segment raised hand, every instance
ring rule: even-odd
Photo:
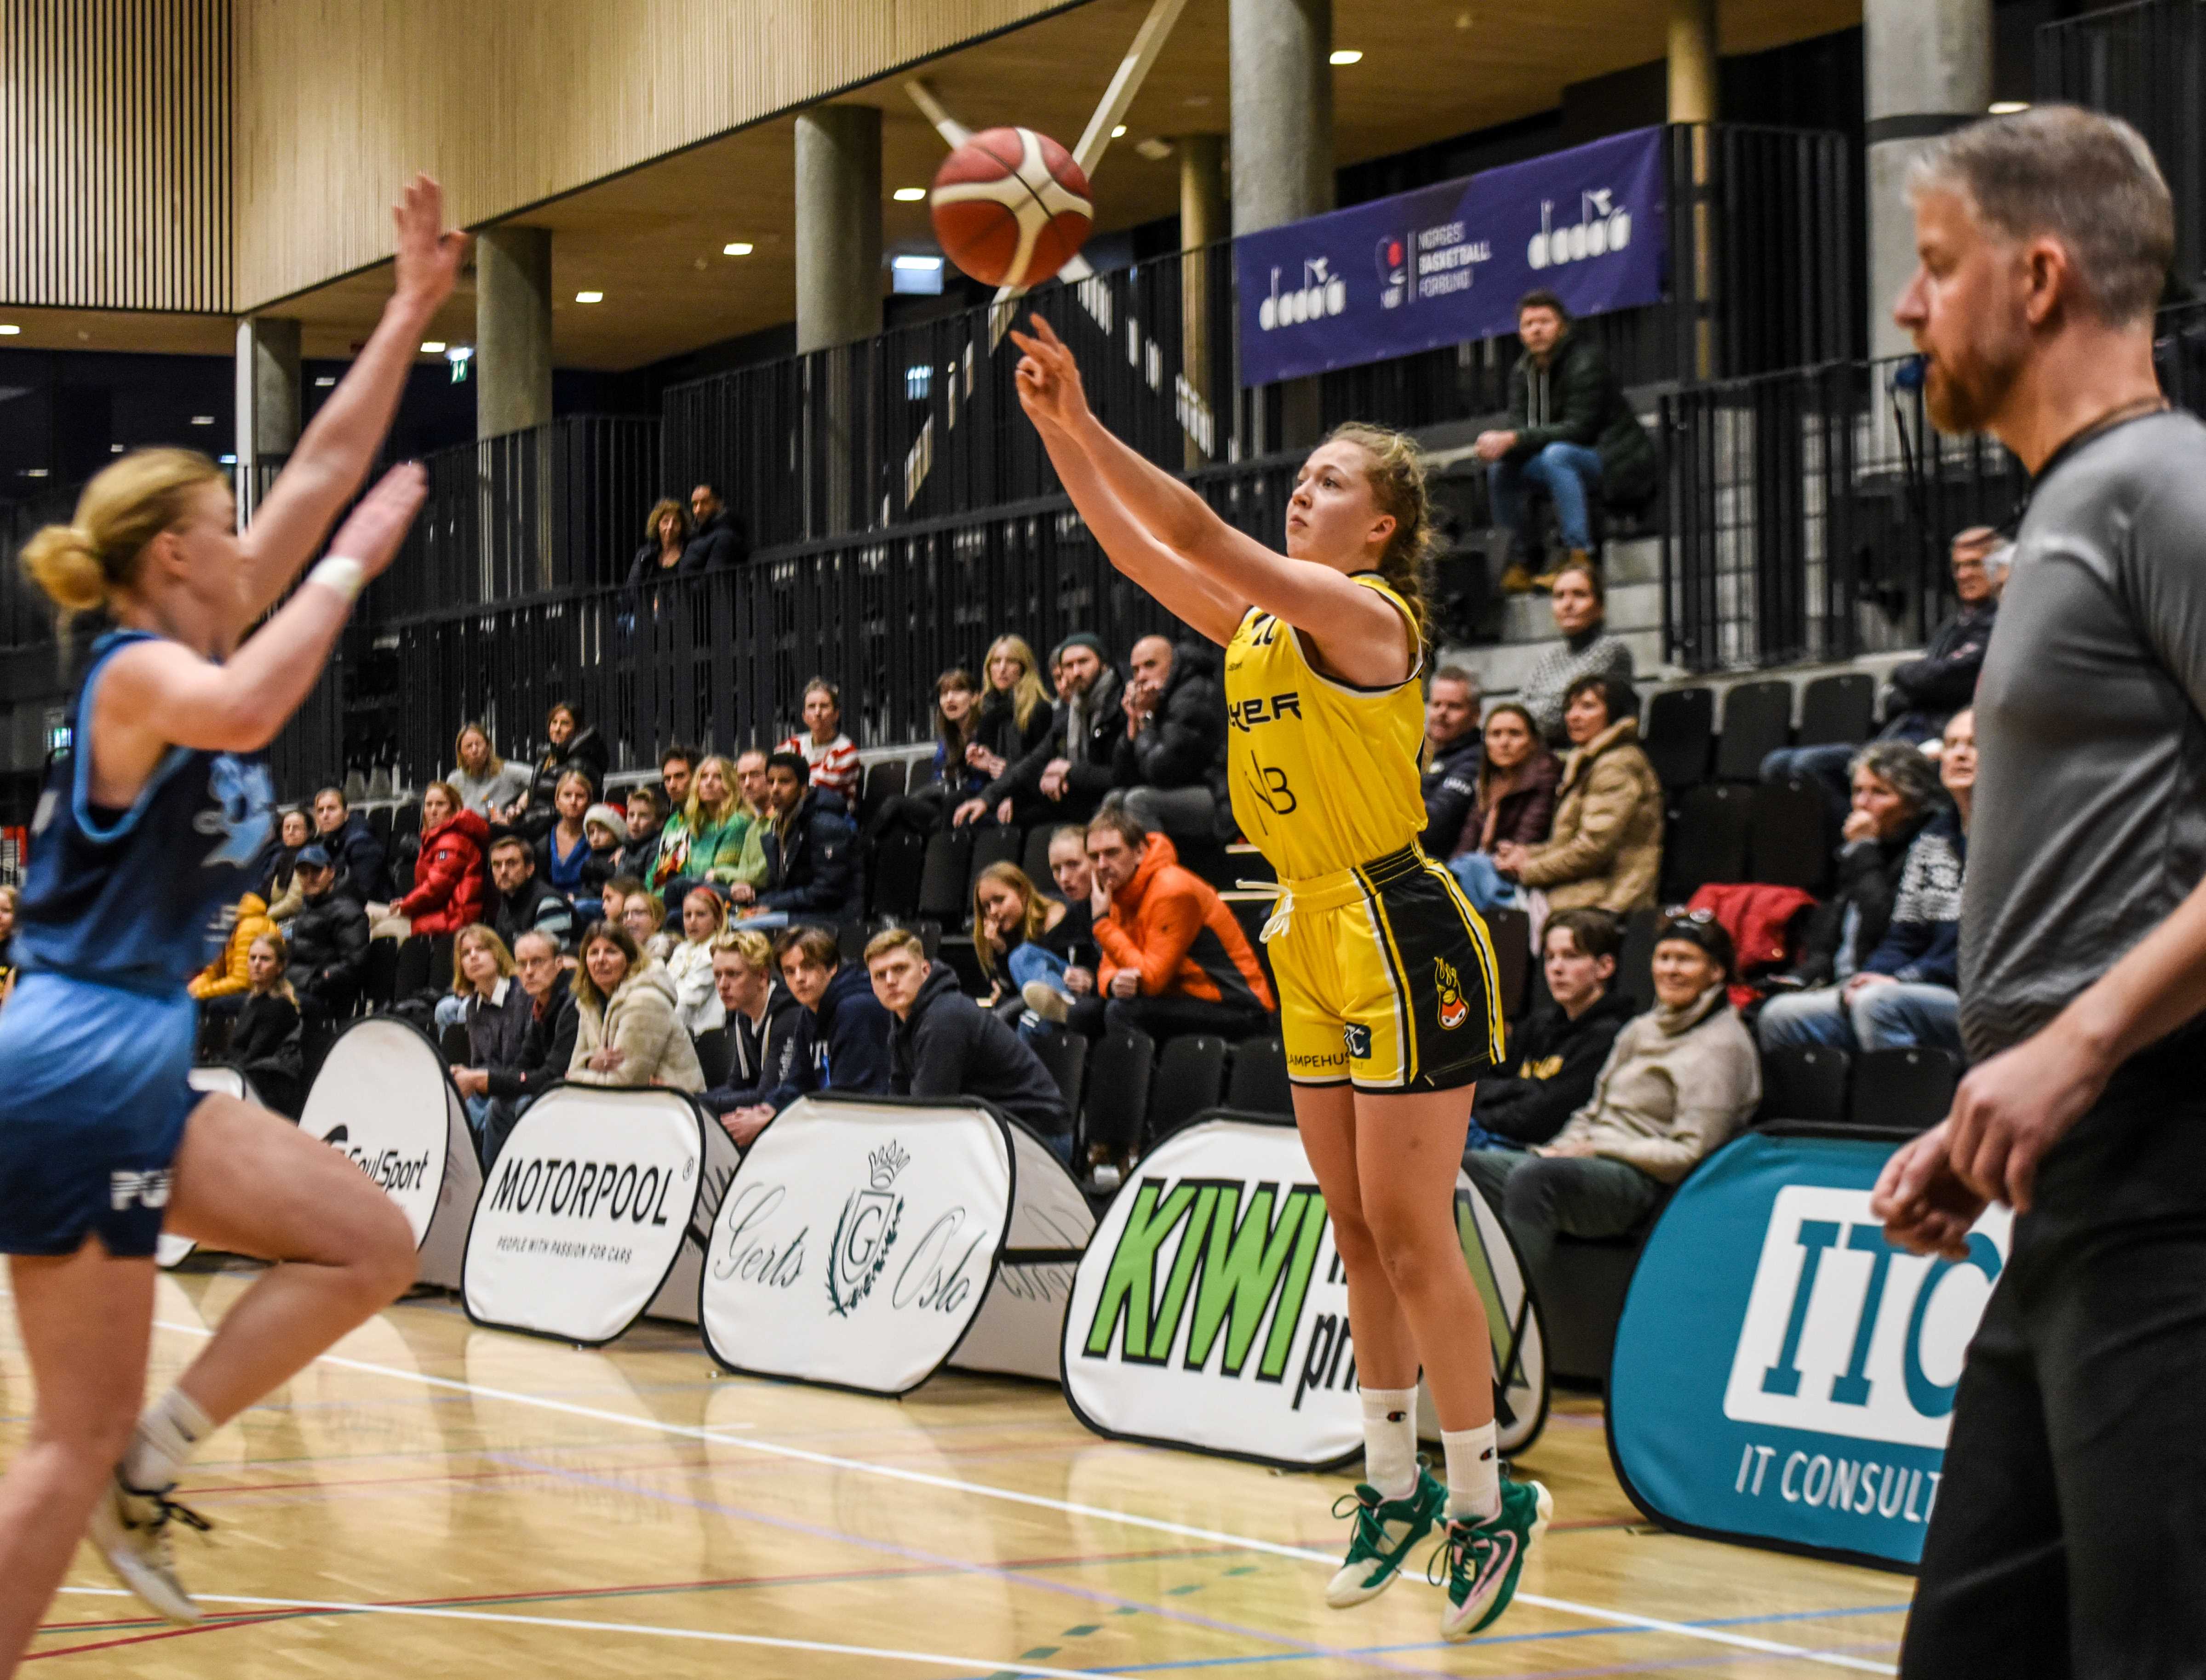
[[[1065,430],[1090,414],[1076,358],[1040,315],[1030,315],[1031,335],[1013,329],[1010,335],[1023,353],[1016,372],[1017,386],[1023,408],[1037,426],[1048,425]]]
[[[406,462],[391,469],[357,504],[329,545],[330,554],[358,561],[370,580],[383,572],[393,559],[426,497],[426,470],[418,462]]]
[[[444,199],[439,183],[426,174],[418,174],[408,184],[392,213],[396,230],[396,276],[397,294],[430,312],[439,307],[453,292],[469,241],[467,234],[445,228]]]

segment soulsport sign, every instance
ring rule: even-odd
[[[1914,1565],[1937,1498],[1955,1391],[1966,1349],[2008,1253],[2011,1214],[1994,1208],[1971,1230],[1965,1262],[1913,1255],[1889,1244],[1868,1202],[1893,1142],[1755,1133],[1734,1141],[1691,1175],[1666,1207],[1637,1265],[1618,1332],[1608,1391],[1611,1451],[1625,1488],[1649,1516],[1678,1528],[1885,1565]]]
[[[1513,332],[1517,298],[1535,286],[1557,294],[1574,317],[1660,302],[1666,278],[1664,130],[1653,128],[1237,238],[1234,244],[1243,384],[1261,384]]]

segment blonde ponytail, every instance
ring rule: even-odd
[[[152,449],[134,452],[110,464],[86,485],[70,524],[45,526],[33,536],[21,551],[21,563],[27,574],[57,606],[64,630],[70,617],[104,607],[116,593],[134,584],[144,550],[159,534],[182,523],[189,515],[191,495],[206,485],[227,483],[222,470],[202,453],[178,449]]]

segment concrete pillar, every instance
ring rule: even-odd
[[[1332,51],[1333,0],[1230,0],[1233,232],[1254,233],[1335,208]],[[1289,381],[1283,392],[1281,436],[1266,438],[1260,404],[1255,445],[1258,454],[1315,444],[1321,422],[1316,379]]]
[[[870,105],[825,105],[800,113],[796,126],[796,348],[801,354],[875,337],[883,327],[881,112]]]
[[[274,466],[295,447],[301,424],[301,323],[295,319],[247,316],[238,321],[236,357],[236,410],[239,517],[248,517],[265,480],[273,477]]]
[[[1910,164],[1939,136],[1984,114],[1992,95],[1993,0],[1864,0],[1863,16],[1869,250],[1869,340],[1873,358],[1906,354],[1911,345],[1891,319],[1892,307],[1916,267],[1912,217],[1905,190]]]
[[[1699,123],[1717,120],[1719,49],[1717,0],[1670,0],[1668,23],[1668,81],[1667,120],[1672,123]]]
[[[477,384],[478,438],[487,438],[549,423],[552,417],[552,232],[548,229],[509,225],[486,229],[477,240],[477,340],[474,373]]]
[[[1231,270],[1230,258],[1208,248],[1230,236],[1231,228],[1225,170],[1225,136],[1214,133],[1182,136],[1174,142],[1179,157],[1183,327],[1182,355],[1185,391],[1178,393],[1185,440],[1184,465],[1190,471],[1208,462],[1217,454],[1219,434],[1212,365],[1211,290]]]

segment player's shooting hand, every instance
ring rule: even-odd
[[[392,209],[396,234],[396,295],[418,309],[433,311],[452,294],[470,241],[465,233],[445,228],[444,196],[439,184],[426,174],[417,174],[403,190],[401,201]]]
[[[419,462],[407,462],[393,468],[360,501],[329,545],[329,554],[356,560],[369,579],[380,575],[391,563],[426,497],[426,474]]]
[[[2018,1213],[2029,1212],[2038,1164],[2102,1092],[2112,1070],[2077,1031],[2058,1018],[2041,1032],[1975,1067],[1961,1082],[1948,1121],[1950,1170],[1977,1196],[2008,1203]]]
[[[1918,1254],[1940,1255],[1956,1260],[1966,1258],[1966,1235],[1988,1204],[1953,1172],[1951,1159],[1951,1118],[1897,1150],[1887,1162],[1871,1195],[1870,1212],[1883,1221],[1887,1236],[1895,1244]]]
[[[1015,374],[1022,407],[1036,423],[1068,430],[1090,413],[1076,358],[1039,313],[1030,315],[1030,333],[1012,329],[1010,335],[1023,354]]]

